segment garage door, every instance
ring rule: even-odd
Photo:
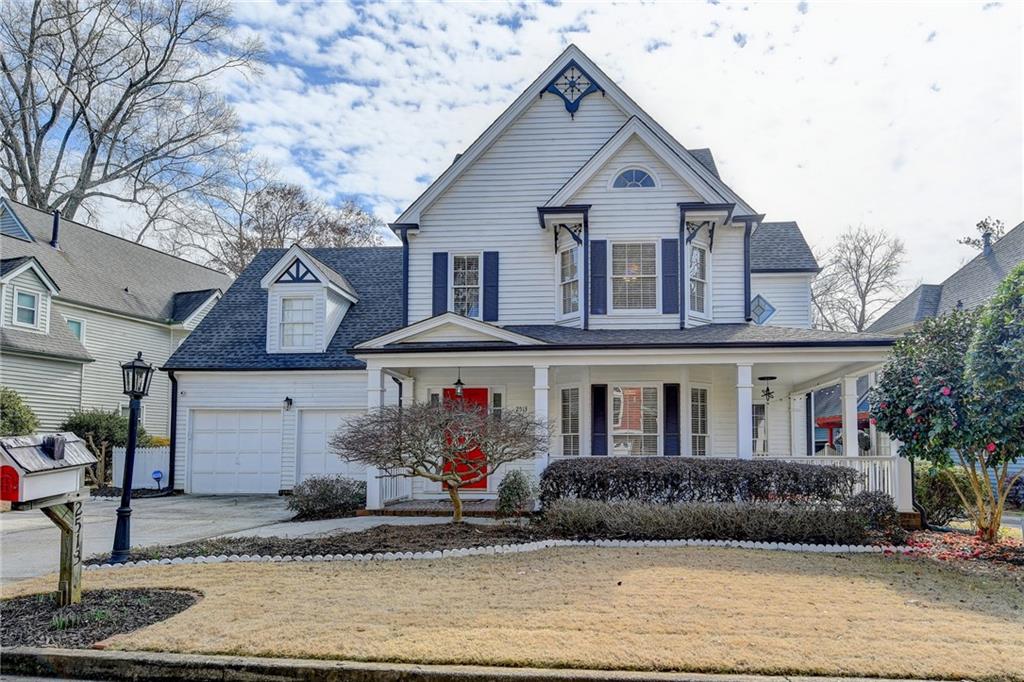
[[[301,410],[299,423],[297,483],[309,476],[324,474],[339,474],[363,479],[365,473],[365,466],[357,463],[348,463],[340,459],[330,448],[329,441],[345,420],[363,413],[361,410]]]
[[[277,493],[281,486],[281,411],[241,411],[201,410],[192,413],[190,474],[192,494]]]

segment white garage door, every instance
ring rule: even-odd
[[[299,427],[297,483],[311,475],[338,474],[360,478],[365,477],[365,466],[357,463],[348,463],[340,459],[330,448],[330,440],[345,420],[363,413],[361,410],[311,410],[307,409],[300,412]]]
[[[198,410],[192,416],[190,473],[192,494],[277,493],[281,486],[281,415],[279,411],[246,411]]]

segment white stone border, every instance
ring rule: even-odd
[[[598,540],[583,541],[573,540],[545,540],[535,542],[422,552],[394,552],[367,554],[285,556],[279,555],[229,555],[169,558],[126,562],[122,564],[95,564],[83,566],[87,570],[110,569],[158,565],[204,564],[253,562],[260,563],[356,561],[388,561],[433,560],[469,556],[524,553],[559,547],[659,548],[674,547],[714,547],[756,549],[774,551],[823,553],[893,553],[906,554],[913,551],[913,547],[885,545],[862,545],[808,544],[720,540],[668,540],[652,541]]]

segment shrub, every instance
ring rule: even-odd
[[[867,530],[882,534],[886,540],[895,544],[901,544],[907,537],[900,524],[900,518],[893,499],[889,494],[878,491],[863,491],[845,501],[843,505],[844,509],[860,518],[862,523]]]
[[[366,481],[360,481],[338,475],[310,476],[296,486],[287,502],[288,509],[297,513],[293,520],[312,520],[344,517],[353,515],[357,509],[365,507],[366,501]]]
[[[109,484],[112,470],[112,447],[123,447],[127,445],[129,421],[126,416],[122,416],[116,411],[93,410],[75,410],[59,428],[63,431],[69,431],[74,433],[85,441],[89,449],[97,458],[97,463],[90,473],[95,484],[101,486]],[[150,447],[150,438],[140,423],[137,433],[137,447]]]
[[[39,422],[34,413],[19,394],[12,389],[0,386],[0,436],[20,436],[32,434],[38,429]]]
[[[919,466],[915,471],[914,485],[915,489],[915,499],[924,509],[929,523],[942,526],[948,524],[950,520],[964,515],[963,501],[957,491],[957,487],[962,491],[970,490],[970,482],[966,471],[961,467],[942,467],[934,466],[926,468]]]
[[[649,540],[691,539],[833,544],[861,544],[869,538],[862,516],[856,512],[837,507],[806,507],[760,503],[699,503],[680,505],[652,505],[632,501],[611,503],[578,499],[555,501],[545,506],[543,515],[537,522],[541,530],[553,537],[580,539],[614,539]]]
[[[1022,477],[1017,479],[1009,491],[1007,499],[1008,504],[1016,506],[1017,508],[1024,509],[1024,477]]]
[[[860,475],[851,468],[785,462],[729,459],[600,457],[559,460],[549,465],[541,477],[540,498],[544,506],[560,499],[584,499],[612,502],[632,501],[659,504],[734,502],[738,503],[775,502],[818,504],[839,501],[851,496]]]
[[[530,476],[521,470],[510,470],[504,476],[498,486],[498,493],[496,510],[498,517],[507,517],[518,516],[529,510],[529,505],[536,496],[536,486]]]

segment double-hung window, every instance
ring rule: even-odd
[[[473,318],[480,318],[480,255],[455,255],[452,262],[453,272],[453,311],[460,315]]]
[[[752,432],[753,436],[752,449],[753,454],[762,455],[767,454],[768,450],[768,443],[766,413],[766,405],[763,403],[754,403],[752,406]]]
[[[38,293],[15,290],[15,323],[22,326],[37,327],[39,314],[39,297]]]
[[[612,444],[613,454],[617,456],[632,455],[659,455],[659,389],[655,386],[617,386],[612,386]]]
[[[572,246],[561,251],[559,255],[560,312],[563,317],[578,313],[580,308],[579,291],[579,279],[580,275],[579,258],[579,246]]]
[[[84,341],[84,330],[85,324],[84,320],[73,318],[65,318],[68,327],[72,334],[80,341]]]
[[[691,436],[691,456],[708,456],[709,428],[708,412],[709,408],[708,399],[708,389],[704,387],[690,387]]]
[[[705,248],[691,244],[689,260],[689,310],[699,314],[707,314],[707,252]]]
[[[562,443],[562,456],[578,456],[580,452],[580,389],[576,387],[561,388],[560,397],[561,402],[560,423],[560,428]]]
[[[657,308],[657,250],[654,242],[644,242],[640,243],[612,243],[612,308],[618,310],[652,310]]]
[[[313,350],[314,342],[314,303],[312,297],[286,297],[281,300],[281,348],[296,350],[294,349]]]

